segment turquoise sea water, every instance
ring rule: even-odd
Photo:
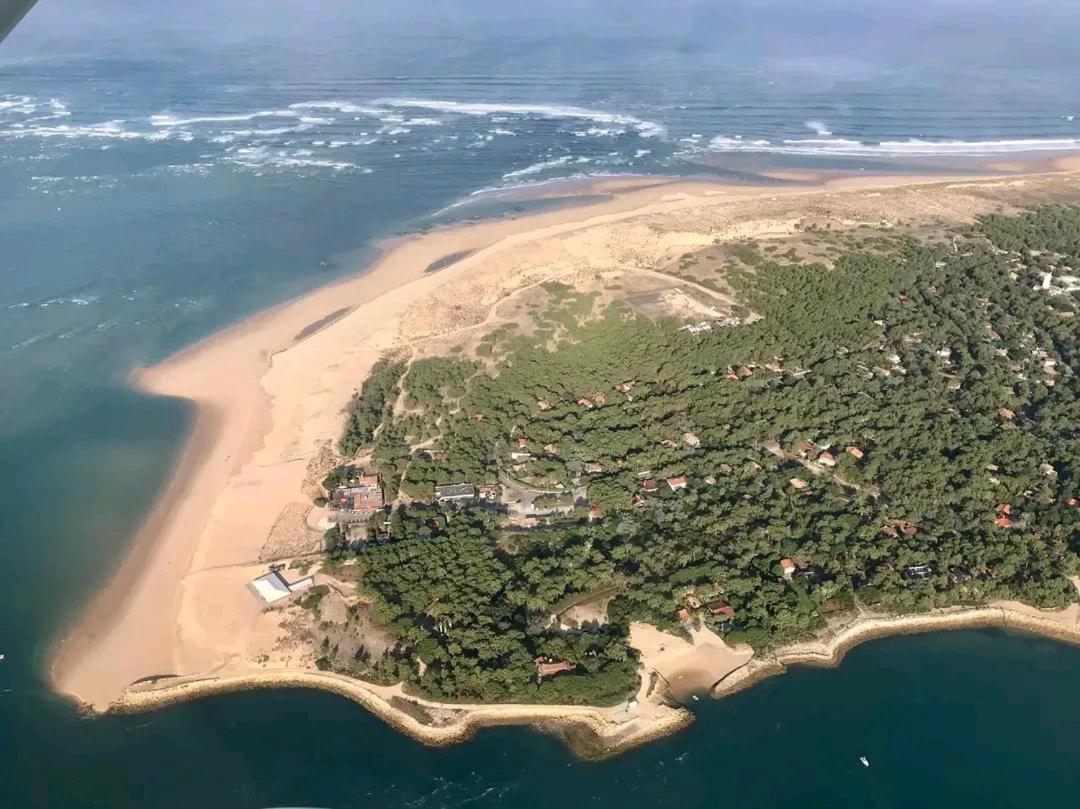
[[[1071,802],[1080,779],[1080,757],[1073,742],[1080,715],[1080,650],[998,631],[883,640],[854,651],[838,671],[799,671],[720,703],[692,703],[700,718],[690,731],[606,764],[578,764],[556,741],[525,730],[492,730],[453,750],[426,751],[335,696],[292,691],[223,697],[143,716],[85,720],[43,684],[48,647],[115,566],[165,480],[190,416],[182,403],[144,398],[122,387],[127,373],[259,309],[366,265],[376,238],[441,222],[514,210],[512,188],[587,174],[740,172],[765,163],[913,168],[922,156],[996,155],[1071,147],[1080,136],[1080,57],[1069,47],[1080,27],[1064,5],[1044,0],[1007,13],[982,0],[938,0],[913,11],[825,2],[809,12],[786,2],[627,4],[557,1],[517,11],[477,2],[446,6],[406,2],[374,11],[347,5],[53,1],[42,3],[0,49],[0,653],[0,806],[389,806],[822,806],[1016,806]]]

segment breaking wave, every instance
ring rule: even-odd
[[[811,155],[857,157],[905,156],[910,157],[955,156],[980,156],[1040,151],[1067,151],[1080,148],[1080,138],[1046,138],[990,140],[981,141],[912,139],[899,141],[864,142],[852,139],[836,138],[788,139],[775,142],[761,139],[747,140],[740,137],[719,136],[713,138],[708,145],[710,150],[718,152],[752,152],[797,155]]]
[[[464,115],[483,116],[515,115],[557,119],[575,119],[592,121],[597,123],[632,127],[643,137],[661,136],[667,131],[662,124],[623,114],[612,113],[576,106],[539,104],[463,102],[457,101],[400,97],[379,98],[371,103],[376,106],[403,109],[423,109]]]
[[[820,136],[830,136],[833,134],[831,130],[829,130],[826,124],[819,120],[810,120],[805,122],[805,126]]]

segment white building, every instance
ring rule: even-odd
[[[274,603],[290,596],[292,592],[288,584],[278,571],[273,571],[257,578],[249,583],[249,587],[255,595],[267,605]]]

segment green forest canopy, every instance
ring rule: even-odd
[[[1041,607],[1060,607],[1077,597],[1068,577],[1077,573],[1080,424],[1076,291],[1054,295],[1035,289],[1047,269],[1066,276],[1080,261],[1080,207],[1050,205],[1019,216],[986,216],[960,248],[890,235],[887,250],[845,252],[831,269],[741,251],[741,269],[726,277],[745,306],[763,316],[751,324],[690,335],[674,321],[651,322],[616,304],[583,323],[583,299],[556,287],[551,318],[562,338],[556,351],[506,328],[486,344],[498,361],[492,373],[469,359],[436,358],[413,365],[381,364],[355,400],[342,448],[370,444],[389,489],[428,499],[437,483],[494,481],[507,465],[512,435],[526,437],[531,451],[552,443],[557,452],[528,461],[521,475],[569,486],[580,479],[606,518],[588,523],[579,511],[534,531],[510,531],[499,516],[479,508],[402,507],[393,514],[392,540],[359,552],[363,591],[374,599],[375,614],[401,642],[365,676],[408,677],[413,687],[441,699],[612,703],[624,699],[637,682],[636,661],[625,641],[630,621],[641,620],[678,632],[677,609],[716,598],[732,605],[736,618],[719,624],[707,610],[691,610],[726,636],[760,647],[808,636],[823,625],[823,608],[860,602],[902,612],[1013,597]],[[615,592],[606,624],[562,632],[550,617],[561,606],[604,590]],[[817,477],[796,456],[804,441],[836,454],[836,467]],[[686,490],[661,490],[632,505],[646,469],[657,479],[687,475]],[[576,670],[537,685],[533,660],[540,655],[577,664]],[[389,407],[403,384],[408,413],[395,420]],[[800,574],[785,582],[778,564],[784,556],[795,560]],[[599,394],[604,401],[586,409],[577,400]],[[585,463],[599,463],[603,472],[584,475]],[[409,447],[424,438],[434,442],[422,452]],[[923,578],[904,573],[925,564]]]

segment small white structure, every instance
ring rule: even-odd
[[[289,585],[278,571],[273,571],[258,577],[249,583],[249,587],[255,595],[267,605],[274,603],[290,596],[292,591]]]
[[[316,584],[313,576],[309,575],[287,585],[291,593],[296,593],[308,590]]]

